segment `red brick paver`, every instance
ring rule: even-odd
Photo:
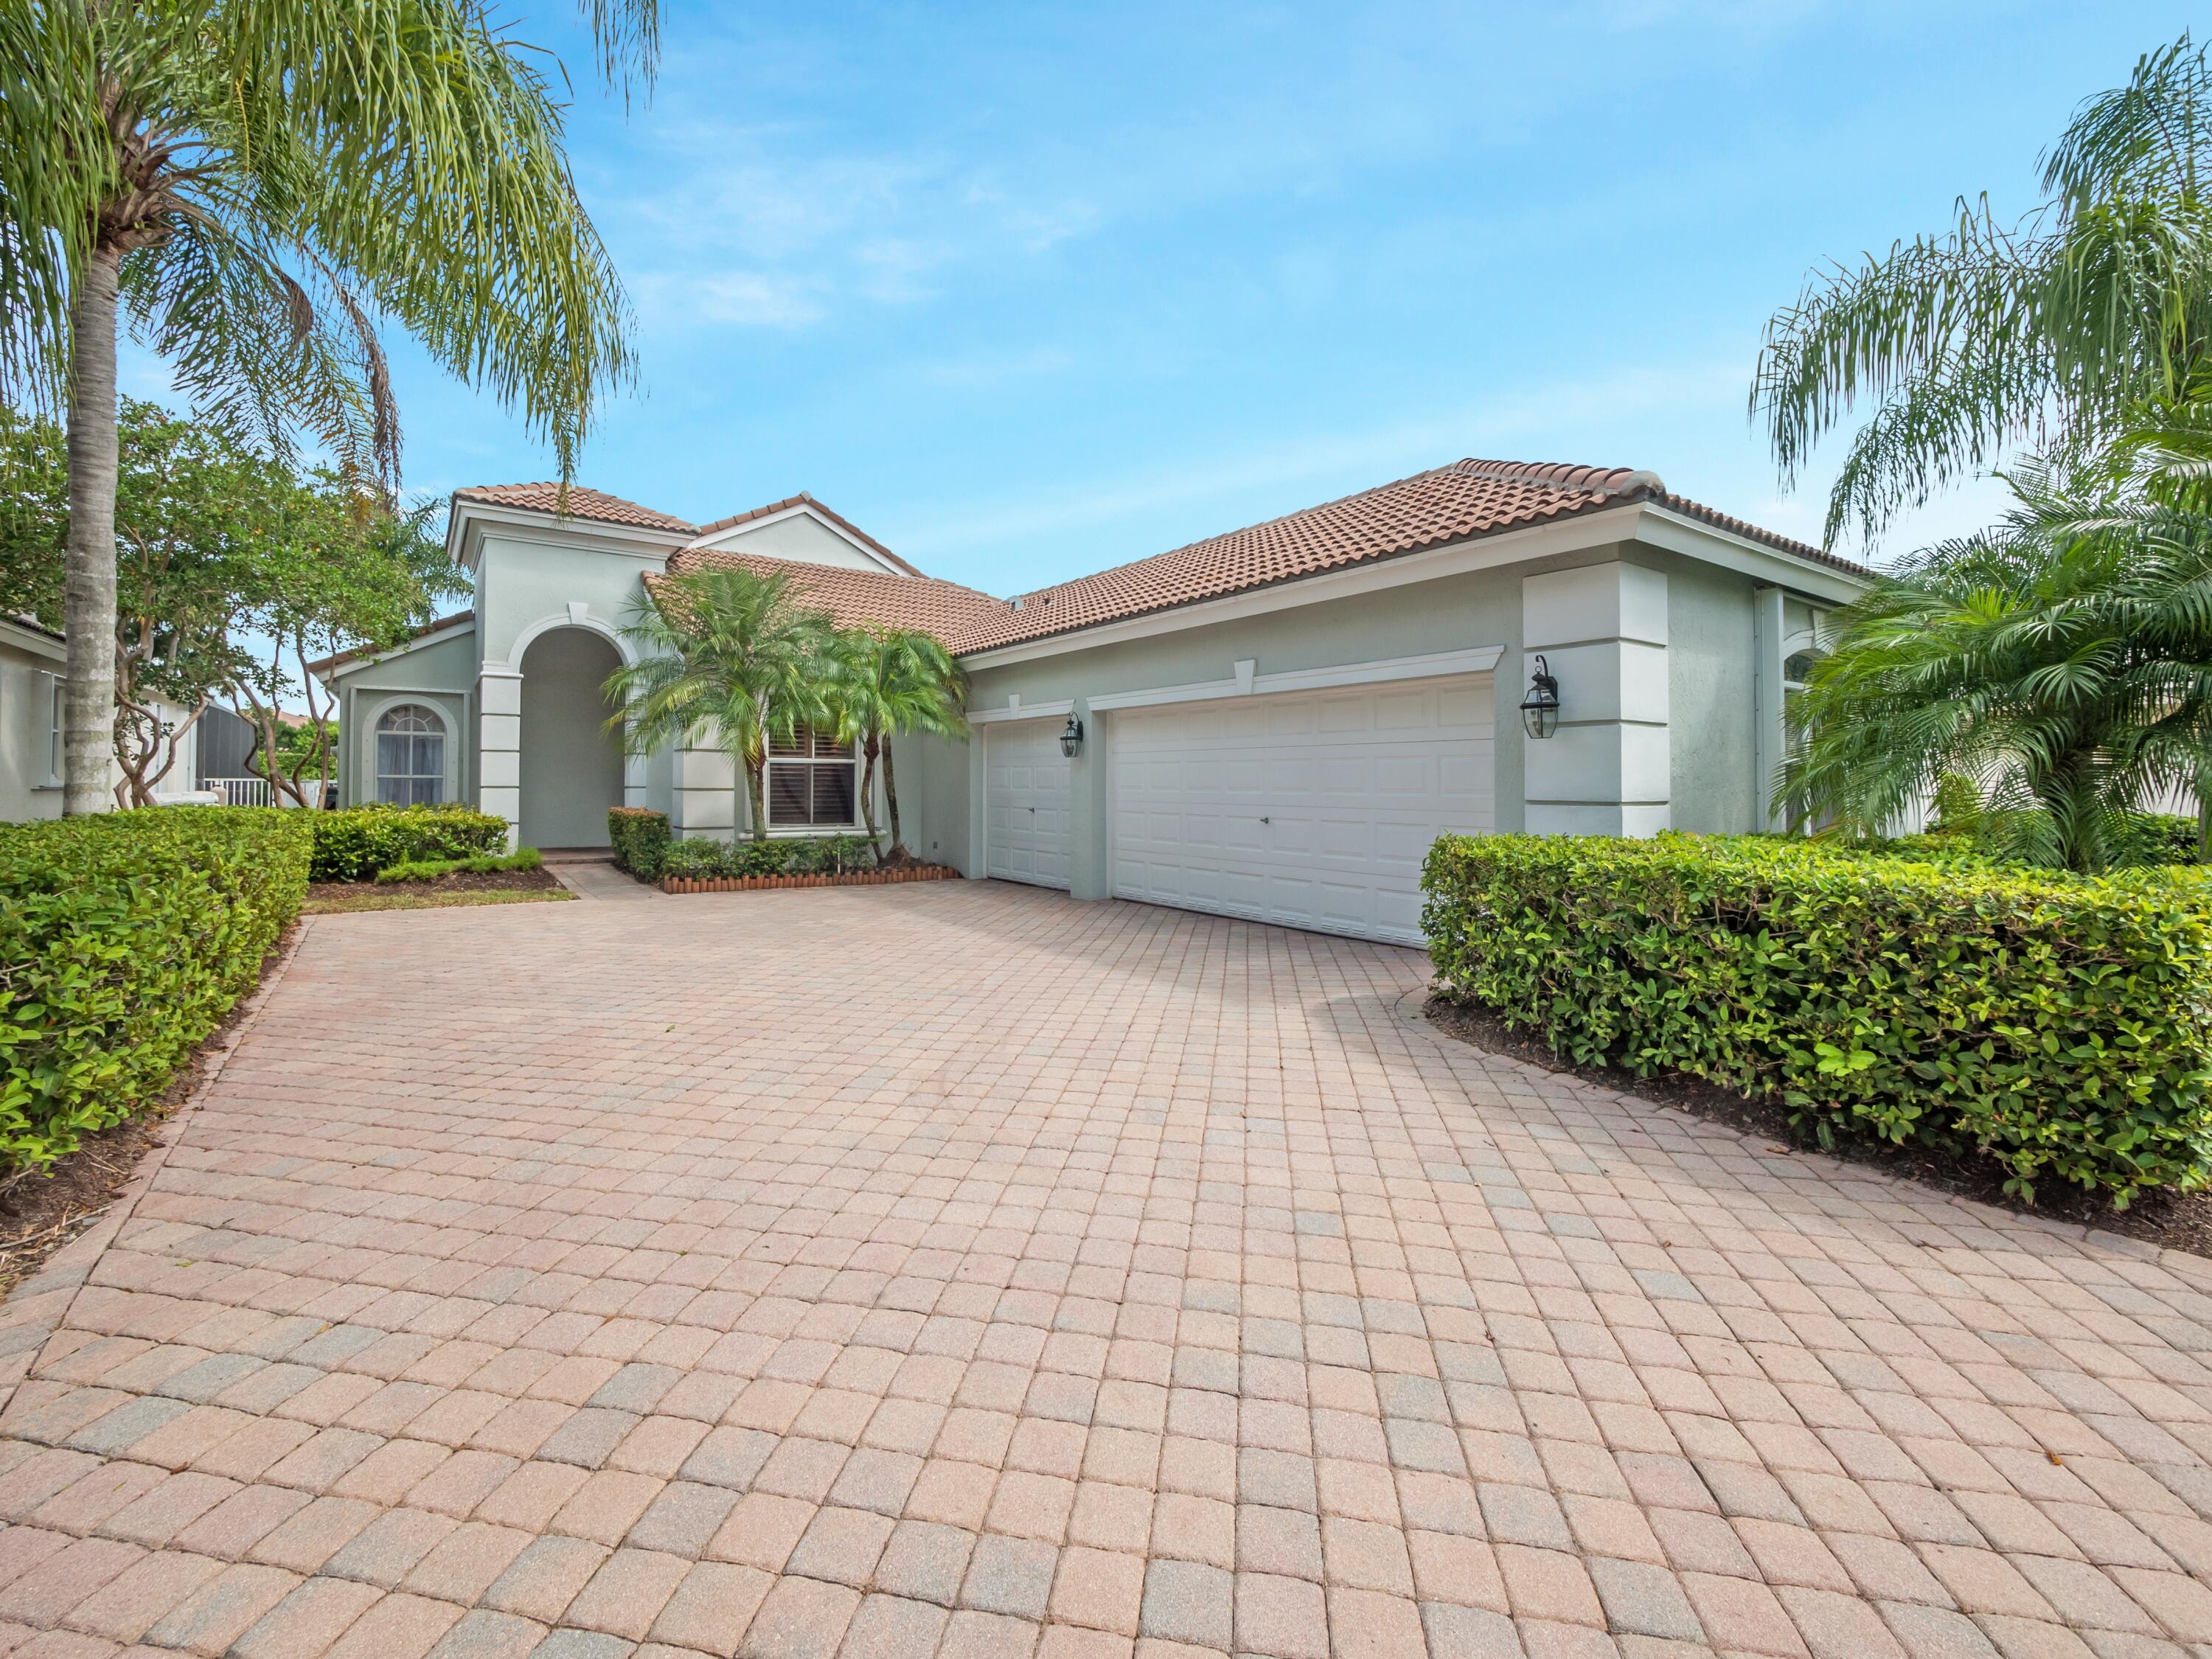
[[[2125,1659],[2212,1651],[2212,1263],[1961,1204],[1437,1040],[1409,1015],[1426,965],[1414,952],[991,884],[322,918],[111,1243],[16,1291],[0,1353],[36,1357],[0,1418],[0,1652],[111,1654],[120,1647],[273,1656],[1622,1656],[1711,1650],[1815,1659],[2055,1655]]]

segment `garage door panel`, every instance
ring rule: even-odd
[[[1058,751],[1059,722],[1042,720],[995,725],[985,729],[985,871],[989,877],[1064,889],[1069,885],[1070,774],[1068,761]]]
[[[1493,813],[1492,684],[1488,675],[1455,680],[1236,699],[1117,715],[1109,744],[1112,888],[1118,896],[1408,944],[1420,942],[1419,872],[1435,836],[1448,830],[1489,830]]]

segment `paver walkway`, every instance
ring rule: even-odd
[[[1718,1650],[1823,1658],[2212,1653],[2212,1276],[2205,1263],[1954,1203],[1434,1040],[1407,1016],[1425,964],[1409,951],[994,885],[952,884],[323,918],[115,1237],[20,1291],[12,1309],[67,1310],[0,1419],[0,1652],[94,1659],[125,1644],[266,1659],[731,1655],[1572,1656]]]

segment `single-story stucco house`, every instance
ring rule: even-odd
[[[0,617],[0,821],[15,822],[59,817],[63,802],[61,702],[65,649],[61,635],[21,617]],[[203,793],[198,777],[198,723],[187,723],[189,711],[158,702],[155,706],[163,721],[182,728],[175,763],[155,789],[155,799],[162,805],[215,799]],[[121,781],[120,765],[111,767],[110,785]]]
[[[894,752],[908,844],[966,872],[1388,940],[1419,940],[1419,865],[1440,831],[1518,830],[1646,835],[1664,828],[1737,832],[1767,828],[1766,791],[1784,744],[1783,699],[1826,609],[1865,590],[1863,568],[1674,495],[1649,471],[1468,459],[1072,581],[1004,599],[926,575],[830,507],[804,494],[702,526],[593,490],[543,483],[461,489],[453,497],[448,544],[476,580],[475,605],[392,652],[317,665],[341,701],[343,801],[463,799],[509,819],[520,842],[548,848],[605,845],[610,805],[665,809],[679,837],[742,834],[748,806],[730,760],[709,747],[633,757],[605,729],[601,683],[634,648],[622,629],[647,576],[721,564],[794,573],[809,599],[847,623],[872,620],[928,629],[951,647],[970,677],[971,742],[902,738]],[[856,822],[854,758],[818,736],[775,755],[769,792],[772,834],[820,833]],[[1520,708],[1541,655],[1559,685],[1556,733],[1529,738]]]

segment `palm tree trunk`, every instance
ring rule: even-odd
[[[883,745],[883,765],[886,804],[890,831],[892,857],[896,859],[907,854],[902,839],[896,799],[891,745],[887,740]]]
[[[769,837],[764,790],[765,763],[745,763],[751,813],[750,840],[764,842]]]
[[[87,259],[72,297],[70,391],[67,431],[69,526],[65,561],[64,627],[66,653],[63,722],[64,816],[106,811],[116,803],[107,783],[114,750],[117,586],[114,515],[118,477],[116,316],[119,256],[96,247]]]
[[[872,846],[881,841],[875,814],[874,781],[882,741],[878,736],[872,734],[863,741],[862,750],[864,763],[860,790],[862,820]]]

